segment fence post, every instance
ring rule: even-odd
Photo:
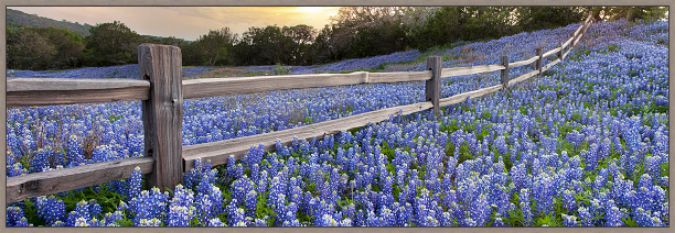
[[[539,73],[542,73],[543,55],[543,49],[542,47],[538,47],[537,49],[536,47],[536,54],[538,57],[538,59],[536,61],[536,71],[537,69]]]
[[[425,94],[426,92],[426,101],[431,101],[433,105],[433,111],[435,116],[438,116],[440,113],[440,107],[439,103],[440,97],[441,59],[440,56],[430,56],[427,60],[427,67],[431,72],[432,75],[430,79],[426,81]]]
[[[563,58],[564,51],[563,42],[560,42],[559,44],[560,50],[559,50],[557,55],[561,62],[562,62]]]
[[[509,58],[507,55],[503,55],[501,56],[501,60],[502,66],[504,66],[506,68],[501,71],[501,82],[503,86],[504,89],[508,87],[509,77],[509,70],[510,72],[509,63]]]
[[[150,156],[154,158],[153,170],[149,177],[150,184],[164,190],[170,190],[182,180],[183,165],[182,156],[182,122],[183,116],[182,73],[182,60],[180,48],[174,46],[151,44],[141,44],[138,48],[138,61],[142,78],[150,81],[149,99],[142,102],[142,111],[145,139],[145,156]]]

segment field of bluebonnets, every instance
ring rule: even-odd
[[[594,23],[567,59],[541,76],[504,91],[443,109],[441,117],[435,118],[428,111],[406,116],[393,117],[388,121],[310,141],[299,140],[288,146],[278,145],[272,153],[254,147],[239,162],[232,159],[225,166],[211,167],[207,161],[201,161],[185,175],[183,184],[168,193],[147,186],[139,172],[127,180],[114,181],[109,184],[8,204],[7,226],[441,226],[668,226],[668,50],[667,22],[633,24],[623,21]],[[143,136],[139,102],[79,105],[7,109],[7,175],[11,176],[132,157],[142,156]],[[423,101],[424,83],[416,82],[283,91],[184,101],[183,145],[211,142],[290,128],[383,108]],[[561,28],[514,35],[491,41],[474,43],[422,53],[415,50],[312,67],[288,67],[290,73],[341,72],[359,70],[424,70],[427,55],[442,55],[445,67],[498,63],[499,55],[505,53],[514,61],[533,56],[532,47],[543,46],[547,50],[557,46],[577,28],[576,24]],[[136,78],[137,66],[128,65],[52,72],[10,71],[9,76],[88,78],[121,77]],[[497,74],[469,76],[443,80],[442,97],[498,84]],[[192,77],[210,71],[213,67],[185,67],[185,76]],[[243,67],[254,73],[269,71],[275,67]],[[532,67],[512,70],[512,77],[525,72]]]

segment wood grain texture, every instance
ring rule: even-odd
[[[506,68],[502,70],[501,71],[500,78],[503,86],[506,87],[508,86],[509,78],[510,67],[509,64],[509,58],[507,55],[503,55],[502,57],[501,55],[501,64]]]
[[[484,73],[487,73],[496,71],[503,70],[505,67],[501,65],[483,65],[479,66],[463,67],[443,68],[440,75],[443,77],[449,77],[469,75]]]
[[[433,106],[432,110],[437,117],[440,113],[439,98],[440,100],[440,82],[441,76],[440,78],[442,68],[441,64],[441,58],[438,56],[430,56],[427,60],[427,69],[431,70],[432,77],[425,82],[425,97],[426,101],[431,102]]]
[[[539,74],[539,72],[538,70],[534,70],[534,71],[529,72],[517,77],[517,78],[512,79],[509,83],[509,87],[513,86],[521,82],[526,80]]]
[[[415,72],[378,72],[368,73],[367,76],[366,83],[390,83],[401,82],[420,81],[424,81],[428,80],[432,78],[432,73],[429,71],[417,71]]]
[[[563,59],[566,58],[571,51],[573,47],[570,47],[570,49],[564,52],[563,55]]]
[[[561,49],[561,47],[557,47],[548,51],[543,54],[543,57],[548,57],[552,55],[557,54]]]
[[[428,71],[420,71],[416,72],[356,72],[345,74],[316,74],[294,75],[270,76],[240,77],[200,79],[183,80],[184,92],[184,99],[219,96],[247,94],[267,91],[327,87],[364,84],[373,83],[388,83],[418,81],[423,81],[431,79],[431,73]]]
[[[296,75],[270,76],[242,77],[218,78],[183,80],[184,96],[185,99],[218,96],[248,94],[267,91],[325,87],[348,85],[353,85],[366,83],[367,72],[356,72],[347,74],[318,74]]]
[[[572,35],[572,37],[575,37],[579,35],[583,29],[586,24],[584,23],[582,23],[575,31]]]
[[[540,72],[542,72],[542,66],[544,61],[543,52],[543,48],[539,47],[540,48],[536,48],[536,54],[538,58],[535,64],[535,69],[539,71]]]
[[[577,44],[583,36],[587,29],[590,25],[591,24],[584,24],[578,29],[579,31],[580,32],[575,34],[575,38],[572,43],[572,46],[576,46]]]
[[[528,59],[514,62],[510,63],[509,62],[509,67],[512,68],[528,65],[532,64],[537,61],[538,57],[539,56],[534,56]]]
[[[562,44],[563,46],[563,47],[567,48],[572,42],[575,38],[576,37],[572,36]]]
[[[562,61],[561,59],[556,59],[550,62],[546,65],[544,66],[542,70],[545,71],[551,68],[556,65]]]
[[[174,46],[147,44],[140,44],[138,54],[141,76],[149,80],[151,84],[150,98],[143,102],[143,121],[145,137],[145,155],[154,159],[154,168],[149,180],[151,185],[166,190],[171,190],[182,181],[183,174],[182,151],[182,132],[183,110],[182,81],[181,70],[182,65],[180,48]]]
[[[128,178],[131,174],[135,167],[139,167],[144,175],[152,171],[153,158],[142,157],[144,158],[134,158],[100,163],[37,173],[32,173],[27,175],[7,178],[7,203],[10,203],[28,198],[51,194],[105,183],[114,180]]]
[[[144,80],[116,79],[79,79],[57,78],[12,78],[7,80],[7,92],[24,91],[62,91],[85,90],[98,90],[142,87],[149,88],[150,84],[148,81]]]
[[[148,94],[149,92],[147,87],[132,87],[128,88],[110,89],[88,90],[58,91],[19,91],[7,92],[7,97],[6,102],[9,107],[29,106],[54,105],[93,103],[97,103],[119,101],[144,100],[148,98]]]
[[[107,79],[103,80],[87,79],[38,78],[15,78],[7,81],[7,105],[12,106],[51,105],[62,104],[95,103],[125,100],[143,100],[148,98],[149,82],[141,80]]]
[[[232,155],[238,158],[246,153],[253,146],[263,145],[267,149],[271,149],[277,140],[285,144],[291,142],[293,138],[302,139],[306,139],[319,138],[327,135],[384,121],[395,115],[405,115],[430,109],[434,106],[429,102],[423,102],[409,105],[400,106],[358,114],[342,118],[299,127],[286,130],[273,132],[250,136],[242,137],[224,141],[192,145],[183,147],[183,157],[185,161],[185,169],[188,170],[192,167],[195,160],[199,159],[211,161],[213,165],[226,164],[228,156]]]
[[[443,106],[447,106],[463,102],[469,99],[481,97],[488,94],[496,92],[503,89],[503,85],[498,85],[488,87],[475,90],[454,95],[450,97],[444,98],[440,100],[440,105]]]
[[[578,30],[577,29],[578,33],[576,31],[574,37],[574,39],[572,43],[572,46],[576,46],[577,44],[588,29],[592,23],[592,19],[590,16]]]

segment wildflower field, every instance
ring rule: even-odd
[[[186,173],[182,184],[167,192],[148,186],[138,170],[131,178],[106,184],[8,204],[6,225],[11,227],[32,226],[355,226],[567,226],[669,226],[668,85],[668,22],[640,23],[615,21],[594,23],[568,58],[540,76],[497,93],[445,108],[437,118],[429,111],[403,116],[392,116],[390,120],[310,141],[298,140],[286,146],[278,144],[272,152],[255,146],[240,160],[231,158],[226,165],[213,167],[206,161],[197,161],[193,169]],[[140,101],[103,104],[10,108],[7,113],[7,176],[11,177],[62,168],[142,156],[144,143]],[[424,82],[411,82],[279,91],[246,95],[185,100],[183,126],[183,145],[218,141],[286,129],[384,108],[424,101]],[[289,73],[347,72],[362,70],[410,71],[426,69],[425,57],[429,55],[442,55],[445,67],[499,63],[499,54],[509,54],[511,62],[530,57],[535,53],[528,49],[543,45],[544,51],[559,46],[580,24],[573,24],[562,28],[524,33],[493,40],[422,52],[414,50],[311,67],[286,67]],[[10,71],[9,77],[136,78],[137,65],[60,71]],[[499,74],[466,76],[442,80],[441,97],[499,84]],[[184,77],[196,77],[210,71],[213,67],[184,67]],[[251,73],[266,72],[279,67],[246,67]],[[526,66],[511,70],[512,78],[533,68]]]

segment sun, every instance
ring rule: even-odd
[[[296,10],[299,12],[309,14],[315,14],[319,13],[324,10],[325,7],[296,7]]]

